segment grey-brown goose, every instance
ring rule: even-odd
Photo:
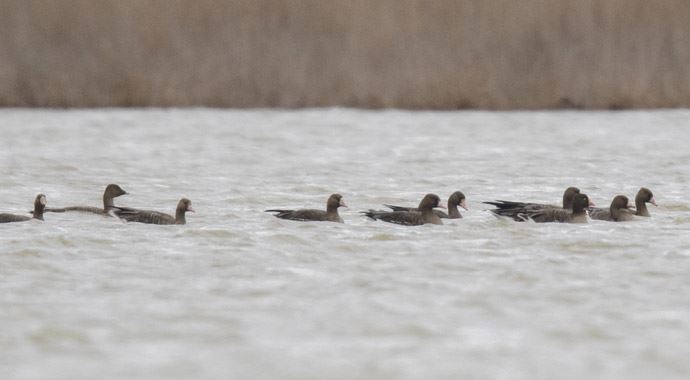
[[[562,206],[546,204],[522,202],[498,200],[491,202],[482,202],[496,207],[496,209],[489,210],[495,215],[509,217],[516,221],[524,221],[526,213],[536,212],[548,209],[571,210],[574,198],[578,194],[580,194],[580,189],[576,187],[569,187],[563,192]]]
[[[315,209],[299,209],[295,210],[283,209],[273,209],[265,210],[265,212],[276,212],[275,216],[282,219],[297,221],[325,221],[343,223],[343,220],[338,213],[338,207],[347,207],[341,194],[331,194],[327,200],[326,211]]]
[[[458,207],[459,206],[468,211],[466,204],[466,198],[464,194],[460,191],[456,191],[448,198],[447,205],[448,209],[448,213],[444,212],[440,210],[433,210],[435,214],[441,218],[456,219],[462,218],[462,214],[459,212]],[[385,206],[395,211],[419,211],[418,208],[405,207],[385,204]]]
[[[642,186],[637,193],[635,199],[635,210],[634,215],[646,217],[650,217],[649,211],[645,203],[650,203],[657,207],[657,205],[652,192],[648,189]],[[589,214],[592,219],[608,221],[614,221],[610,208],[590,208]]]
[[[44,220],[43,215],[45,207],[47,200],[45,195],[40,193],[35,197],[34,204],[33,216],[31,217],[24,215],[19,215],[4,213],[0,214],[0,223],[22,222],[32,220],[30,219]]]
[[[128,222],[132,222],[163,225],[171,225],[175,224],[182,225],[186,224],[185,212],[196,212],[192,207],[192,202],[186,198],[182,198],[177,204],[175,216],[156,211],[144,210],[129,208],[116,207],[110,211],[119,218]]]
[[[101,215],[109,215],[109,212],[115,208],[114,203],[114,198],[128,194],[127,192],[122,189],[118,184],[109,184],[105,189],[103,195],[103,208],[88,206],[71,206],[60,208],[46,208],[44,212],[82,212],[93,213]]]
[[[618,222],[631,221],[635,218],[635,214],[629,209],[633,206],[629,202],[628,198],[623,195],[618,195],[614,197],[614,198],[610,206],[611,221]]]
[[[636,210],[635,215],[640,216],[647,217],[651,216],[647,208],[646,204],[650,203],[655,206],[657,206],[653,193],[648,188],[642,187],[636,195],[635,200],[635,204]]]
[[[588,196],[585,194],[576,194],[573,200],[572,207],[570,210],[559,208],[546,208],[534,211],[527,211],[524,216],[538,223],[558,222],[559,223],[587,223],[587,213],[586,209],[590,203]]]
[[[433,224],[442,225],[443,223],[440,217],[434,213],[434,208],[439,207],[444,208],[438,195],[434,194],[426,194],[415,211],[379,211],[371,209],[361,213],[374,220],[380,220],[386,222],[410,226],[428,224]]]

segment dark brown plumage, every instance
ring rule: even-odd
[[[649,189],[642,187],[637,193],[635,199],[635,210],[634,215],[646,217],[651,216],[645,203],[650,203],[657,207],[653,194]],[[614,221],[611,212],[611,207],[607,208],[590,208],[589,211],[590,218],[598,220],[610,221]]]
[[[435,194],[426,194],[415,211],[391,211],[393,212],[384,211],[370,210],[362,213],[366,216],[374,220],[380,220],[386,222],[404,225],[414,225],[433,224],[442,225],[443,223],[440,217],[434,213],[434,208],[443,206],[439,197]]]
[[[588,196],[585,194],[576,194],[573,200],[571,209],[553,208],[546,208],[539,210],[526,212],[524,216],[538,223],[556,222],[561,223],[587,223],[587,214],[586,209],[590,203]]]
[[[448,199],[447,205],[448,209],[448,214],[440,210],[433,210],[434,213],[441,218],[456,219],[462,218],[462,216],[458,209],[458,206],[462,207],[463,209],[468,210],[466,203],[466,198],[464,194],[460,191],[455,191]],[[405,207],[385,204],[385,206],[395,211],[419,211],[418,208]]]
[[[130,208],[122,208],[116,207],[111,210],[113,214],[124,221],[150,224],[167,225],[177,224],[182,225],[186,224],[185,212],[195,212],[192,207],[192,203],[189,199],[183,198],[178,202],[176,210],[175,216],[155,211],[134,209]]]
[[[590,218],[595,220],[612,221],[611,213],[610,212],[610,208],[604,208],[599,207],[595,208],[590,208],[588,211]]]
[[[496,215],[509,217],[516,221],[522,221],[526,220],[526,214],[529,213],[541,211],[549,209],[568,210],[572,209],[573,200],[576,195],[581,193],[577,187],[569,187],[563,192],[562,206],[536,203],[497,200],[492,202],[482,202],[496,207],[496,209],[489,210]]]
[[[278,209],[273,209],[265,210],[265,212],[276,212],[275,216],[282,219],[297,221],[326,221],[343,223],[343,220],[338,213],[338,207],[347,207],[341,195],[339,194],[331,194],[327,201],[326,211],[314,209],[300,209],[296,210]]]
[[[108,215],[111,210],[115,208],[114,203],[114,198],[128,194],[127,192],[122,189],[119,185],[113,184],[109,184],[104,191],[103,196],[103,208],[88,206],[70,206],[62,208],[46,208],[44,212],[82,212],[93,213],[101,215]]]
[[[6,213],[0,214],[0,223],[4,223],[21,222],[28,221],[32,219],[43,220],[43,215],[46,203],[47,203],[46,196],[40,193],[35,197],[34,204],[33,216],[31,217],[24,215],[20,215],[10,214]]]
[[[633,206],[629,202],[628,198],[623,195],[618,195],[614,197],[614,198],[610,206],[611,221],[618,222],[626,221],[630,221],[634,219],[634,213],[629,209]]]
[[[635,198],[635,202],[636,210],[635,215],[640,216],[649,217],[651,216],[647,208],[646,204],[650,203],[655,206],[657,206],[653,193],[648,188],[642,187],[637,193]]]

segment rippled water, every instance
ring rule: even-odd
[[[690,378],[690,150],[690,111],[622,112],[372,112],[345,110],[269,111],[200,110],[0,111],[0,212],[28,212],[36,192],[46,193],[49,206],[99,205],[105,184],[118,183],[131,194],[117,199],[116,204],[173,212],[179,197],[190,197],[198,213],[188,215],[186,226],[125,225],[111,218],[76,214],[46,214],[46,221],[0,225],[0,371],[3,379],[147,378],[287,378],[291,379],[450,378],[649,378]],[[640,185],[651,188],[660,207],[650,209],[654,217],[625,225],[595,221],[585,225],[515,223],[494,218],[480,202],[500,198],[558,203],[566,186],[577,186],[605,207],[616,193],[633,197]],[[427,191],[446,197],[457,189],[467,194],[469,209],[464,218],[439,226],[404,227],[366,220],[358,211],[388,203],[415,205]],[[289,222],[261,211],[273,207],[323,207],[329,193],[341,192],[351,209],[341,212],[346,224]]]

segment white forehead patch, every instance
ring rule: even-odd
[[[42,205],[46,205],[47,201],[46,202],[46,198],[45,196],[41,196],[40,198],[40,202]]]

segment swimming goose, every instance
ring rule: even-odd
[[[646,203],[650,203],[655,206],[657,206],[653,193],[648,188],[642,187],[637,193],[635,198],[635,202],[636,210],[635,215],[640,216],[649,217],[651,216],[647,208]]]
[[[45,195],[39,193],[35,198],[34,205],[33,216],[31,217],[24,215],[20,215],[10,214],[6,213],[0,214],[0,223],[22,222],[32,220],[30,219],[44,220],[43,215],[45,207],[47,200]]]
[[[156,211],[144,210],[129,208],[115,207],[110,212],[124,221],[150,224],[167,225],[177,224],[182,225],[186,224],[185,212],[196,212],[192,207],[192,203],[189,199],[183,198],[178,203],[176,210],[175,216]]]
[[[569,187],[563,192],[562,206],[545,204],[498,200],[491,202],[482,202],[498,207],[489,211],[496,215],[509,217],[516,221],[524,221],[521,216],[526,213],[540,211],[548,209],[555,209],[568,210],[572,209],[573,200],[576,195],[581,193],[577,187]]]
[[[434,213],[434,208],[439,207],[443,208],[440,198],[435,194],[426,194],[415,211],[379,211],[371,209],[361,213],[374,220],[380,220],[386,222],[404,225],[414,225],[433,224],[442,225],[443,223],[440,217]]]
[[[111,210],[115,208],[113,199],[122,195],[129,194],[118,185],[113,184],[108,184],[103,194],[103,208],[88,206],[72,206],[61,208],[46,208],[44,212],[68,212],[72,211],[93,213],[101,215],[108,215]]]
[[[587,223],[587,213],[586,209],[590,202],[588,196],[585,194],[576,194],[573,199],[572,205],[572,209],[554,208],[544,208],[540,210],[529,210],[519,217],[523,220],[530,219],[538,223],[556,222],[561,223]]]
[[[611,220],[616,222],[631,221],[635,218],[634,213],[629,209],[633,206],[629,202],[628,198],[623,195],[618,195],[614,197],[614,198],[610,206],[610,210]]]
[[[278,209],[273,209],[265,210],[265,212],[275,212],[275,216],[282,219],[297,221],[326,221],[343,223],[343,219],[338,215],[338,207],[347,207],[341,195],[339,194],[331,194],[327,201],[326,211],[314,209],[300,209],[296,210]]]
[[[455,191],[448,199],[447,204],[448,210],[448,214],[440,210],[433,210],[433,212],[441,218],[456,219],[462,218],[462,216],[458,209],[458,206],[462,207],[463,209],[468,210],[466,203],[466,198],[464,194],[460,191]],[[399,206],[385,204],[385,206],[395,211],[419,211],[418,208],[403,207]]]

